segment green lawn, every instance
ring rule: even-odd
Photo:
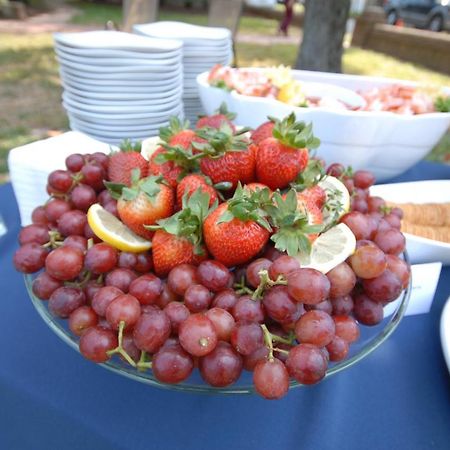
[[[61,105],[61,91],[56,60],[54,56],[52,38],[50,34],[43,33],[30,35],[0,34],[0,96],[2,108],[0,108],[0,182],[5,179],[7,152],[14,147],[44,137],[52,130],[65,130],[68,126],[67,119]],[[414,80],[428,85],[443,86],[450,86],[450,77],[436,72],[377,53],[355,48],[351,48],[345,51],[343,62],[344,73],[384,76]],[[298,51],[297,46],[292,44],[263,45],[256,43],[237,42],[236,48],[238,65],[243,66],[293,65]],[[121,9],[115,5],[80,4],[80,13],[72,19],[74,23],[96,25],[101,27],[108,19],[120,23],[121,19]],[[278,25],[277,21],[252,17],[242,17],[238,33],[269,36],[274,35]],[[165,20],[181,20],[192,23],[206,24],[206,16],[197,14],[163,11],[159,18]],[[448,134],[430,156],[431,159],[443,160],[450,155],[450,134]]]

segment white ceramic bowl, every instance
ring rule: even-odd
[[[328,163],[339,162],[345,165],[350,165],[355,169],[367,169],[373,171],[379,181],[387,180],[404,172],[426,156],[450,126],[450,113],[434,113],[411,116],[396,114],[388,112],[376,112],[337,110],[325,108],[307,108],[293,107],[273,99],[246,96],[209,86],[207,79],[208,73],[204,72],[197,77],[197,83],[201,100],[206,113],[211,115],[223,101],[227,104],[229,110],[237,113],[236,124],[256,127],[267,120],[268,115],[280,118],[294,111],[298,119],[313,123],[314,134],[322,140],[317,153]],[[401,80],[350,75],[302,71],[293,70],[294,78],[307,82],[325,83],[353,90],[364,89],[396,83],[411,84]]]
[[[450,202],[450,180],[433,180],[429,181],[425,181],[398,183],[371,186],[370,191],[371,195],[380,196],[386,200],[398,203],[439,203]],[[441,261],[443,265],[450,265],[450,244],[443,242],[417,236],[405,232],[407,251],[413,264]]]

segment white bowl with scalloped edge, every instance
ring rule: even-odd
[[[233,91],[229,92],[209,85],[207,81],[208,71],[197,76],[199,95],[206,113],[211,114],[224,101],[227,105],[229,110],[237,114],[235,122],[239,125],[255,127],[266,121],[268,115],[281,118],[293,111],[299,120],[313,123],[314,134],[321,139],[321,145],[316,153],[328,163],[338,162],[352,166],[355,170],[362,169],[372,170],[378,181],[387,180],[403,173],[426,156],[439,141],[450,126],[450,113],[433,113],[409,116],[385,112],[339,110],[325,107],[311,108],[294,107],[271,98],[245,96]],[[293,70],[293,77],[307,83],[321,83],[332,93],[331,84],[338,88],[355,90],[366,89],[400,83],[411,85],[412,83],[394,79]],[[341,90],[335,89],[335,98],[339,98]]]

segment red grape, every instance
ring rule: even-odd
[[[156,304],[161,308],[164,308],[168,303],[172,301],[176,301],[180,300],[180,299],[176,294],[171,291],[167,284],[168,283],[163,282],[162,287],[161,293],[158,299]]]
[[[364,214],[360,212],[356,211],[351,212],[346,214],[341,218],[341,222],[347,225],[351,230],[355,236],[357,240],[366,239],[370,239],[370,227],[368,217]]]
[[[95,312],[100,316],[106,316],[106,310],[109,304],[117,297],[124,293],[119,288],[112,286],[105,286],[100,289],[94,296],[92,300],[92,304],[91,305]]]
[[[83,177],[83,183],[93,188],[94,190],[99,191],[104,188],[103,180],[105,177],[105,172],[104,168],[100,165],[96,163],[88,163],[83,166],[81,170]]]
[[[345,169],[345,168],[342,164],[338,163],[333,163],[328,167],[326,171],[327,175],[328,175],[339,178],[344,173]]]
[[[179,338],[181,346],[190,354],[196,356],[203,356],[213,351],[216,346],[218,341],[217,334],[213,323],[204,313],[196,313],[189,316],[179,327]]]
[[[86,252],[87,248],[87,240],[85,237],[76,235],[72,235],[67,237],[66,237],[63,242],[63,246],[66,246],[78,249],[80,251],[84,254]]]
[[[85,163],[83,155],[75,153],[70,155],[66,158],[65,162],[67,169],[71,171],[72,172],[76,172],[80,171],[84,164]]]
[[[263,332],[259,324],[255,323],[237,323],[231,334],[231,343],[236,350],[242,355],[250,355],[259,348],[264,345],[263,336]]]
[[[98,243],[89,248],[85,256],[85,264],[86,268],[94,273],[99,274],[110,272],[117,264],[118,258],[117,250],[113,247],[108,244],[104,243]]]
[[[37,276],[33,281],[32,286],[32,290],[35,295],[42,300],[48,300],[52,293],[58,288],[62,286],[62,282],[51,277],[48,273],[44,271]]]
[[[317,270],[309,268],[302,268],[290,273],[287,278],[288,282],[288,294],[295,300],[307,304],[316,304],[321,302],[328,297],[330,289],[330,282],[326,276]]]
[[[156,304],[161,294],[163,288],[162,281],[157,277],[150,273],[149,274],[143,275],[133,280],[130,285],[129,289],[129,293],[137,298],[140,303],[144,305]]]
[[[50,296],[48,306],[51,313],[59,317],[64,318],[68,318],[73,311],[81,306],[85,305],[86,299],[84,292],[80,288],[76,288],[63,286],[55,290]]]
[[[289,294],[286,286],[274,286],[264,295],[263,302],[265,310],[269,316],[274,320],[281,323],[289,323],[295,321],[296,319],[298,303],[291,298]]]
[[[242,371],[243,365],[242,357],[233,349],[231,345],[225,342],[219,342],[213,351],[200,358],[199,365],[200,374],[207,383],[215,387],[223,387],[234,383],[239,377]]]
[[[335,267],[326,274],[327,277],[330,282],[330,291],[329,295],[331,299],[344,296],[350,293],[354,287],[356,283],[356,278],[355,274],[349,265],[344,262]]]
[[[328,352],[329,360],[335,362],[340,361],[346,358],[348,354],[349,350],[349,344],[345,340],[338,336],[334,336],[333,340],[325,347]]]
[[[83,267],[84,260],[83,253],[79,250],[75,248],[67,246],[63,246],[56,249],[49,253],[46,259],[45,264],[46,270],[50,276],[59,280],[66,281],[76,278],[80,273]]]
[[[16,251],[14,255],[13,260],[14,265],[17,270],[23,273],[33,273],[38,271],[44,267],[48,253],[48,251],[44,248],[38,244],[34,243],[29,243],[20,247]]]
[[[367,189],[372,186],[375,182],[375,177],[372,172],[364,170],[358,170],[354,172],[353,176],[353,180],[356,187],[362,189]]]
[[[78,209],[83,211],[87,211],[91,205],[96,202],[96,195],[95,190],[91,187],[84,184],[79,184],[72,190],[70,194],[70,198],[74,206]]]
[[[192,357],[178,344],[168,346],[164,345],[153,357],[152,362],[152,370],[156,378],[160,381],[165,383],[176,384],[188,378],[192,372],[194,366]]]
[[[374,241],[378,246],[381,250],[388,254],[397,255],[404,251],[406,242],[403,234],[399,230],[395,229],[391,229],[382,232],[378,231],[374,239]]]
[[[267,399],[278,399],[284,396],[288,392],[289,386],[289,374],[284,364],[279,359],[266,359],[258,362],[254,368],[253,381],[256,391],[263,397]]]
[[[353,312],[356,319],[361,323],[365,325],[376,325],[382,321],[384,316],[384,313],[382,304],[377,302],[372,301],[370,298],[363,294],[358,295],[354,296],[354,307]]]
[[[154,310],[141,315],[134,327],[133,334],[134,343],[139,349],[150,353],[154,353],[158,351],[170,335],[171,331],[171,326],[170,321],[166,314],[162,311]]]
[[[130,329],[136,324],[141,314],[140,302],[134,296],[127,294],[122,294],[113,299],[106,309],[106,319],[113,329],[118,329],[121,321],[125,323],[124,329]]]
[[[386,269],[380,276],[372,279],[367,279],[363,281],[363,287],[366,294],[374,301],[383,303],[395,300],[400,294],[402,290],[402,284],[398,277],[390,270]]]
[[[375,246],[366,245],[358,248],[355,251],[349,258],[349,262],[353,270],[358,277],[366,279],[374,278],[382,274],[386,268],[387,264],[385,255],[382,250]]]
[[[186,289],[184,296],[184,302],[189,311],[194,313],[203,311],[209,308],[212,300],[212,295],[208,288],[200,284],[193,284]]]
[[[386,206],[385,200],[380,197],[374,196],[368,198],[368,202],[369,212],[380,212],[381,209]]]
[[[164,311],[169,319],[171,324],[172,332],[178,334],[180,324],[189,317],[190,313],[189,309],[181,302],[174,301],[169,303],[164,307]]]
[[[249,285],[254,288],[257,288],[260,283],[261,279],[259,273],[262,270],[268,270],[272,264],[271,260],[264,258],[260,258],[253,261],[247,266],[246,273],[246,278]]]
[[[197,273],[198,281],[210,290],[214,292],[218,292],[224,289],[228,286],[229,281],[232,276],[227,267],[218,261],[211,260],[207,260],[200,263],[197,269]]]
[[[28,243],[34,243],[42,245],[47,243],[49,240],[49,231],[47,225],[40,225],[32,224],[22,228],[19,234],[19,241],[20,245],[24,245]]]
[[[233,289],[227,289],[223,290],[216,294],[212,302],[212,306],[221,308],[231,312],[239,297]]]
[[[85,285],[83,289],[85,293],[86,297],[88,303],[91,304],[94,297],[97,292],[104,286],[102,282],[99,280],[95,280],[93,279],[88,281]]]
[[[71,209],[70,204],[66,201],[58,198],[54,198],[48,202],[45,206],[45,210],[47,218],[50,222],[56,222],[63,214]]]
[[[359,328],[355,320],[351,316],[342,315],[338,316],[332,316],[335,323],[335,334],[345,340],[346,342],[351,343],[355,341],[359,338],[360,333]]]
[[[258,300],[253,300],[249,295],[245,295],[240,297],[234,306],[231,312],[234,318],[238,322],[254,322],[263,323],[264,319],[264,309],[262,303]]]
[[[252,353],[243,357],[244,370],[253,371],[257,363],[261,361],[265,361],[268,357],[269,353],[269,351],[268,347],[263,345],[256,350]]]
[[[180,264],[171,270],[168,276],[167,282],[169,287],[174,293],[178,295],[183,296],[186,291],[188,287],[194,284],[198,284],[197,273],[196,267],[192,265],[188,264]]]
[[[295,258],[287,255],[283,255],[273,261],[268,270],[269,275],[270,279],[275,281],[280,275],[286,277],[289,273],[294,271],[300,268],[300,262]]]
[[[307,343],[312,344],[318,347],[323,347],[330,343],[335,334],[335,326],[332,317],[324,311],[312,310],[303,314],[297,322],[295,328],[295,333],[297,340],[301,343]]]
[[[333,315],[346,315],[350,314],[353,309],[353,305],[354,306],[352,297],[350,295],[346,295],[344,296],[335,298],[331,300],[332,307],[332,311]]]
[[[299,344],[291,349],[288,357],[286,361],[286,367],[290,376],[302,384],[314,384],[324,378],[327,368],[327,360],[322,350],[315,346],[310,344]]]
[[[73,181],[71,173],[67,171],[63,170],[55,170],[49,174],[48,179],[48,184],[54,189],[59,192],[64,193],[68,192],[72,186]]]
[[[32,222],[33,224],[40,225],[48,225],[49,220],[48,219],[46,213],[46,211],[44,206],[37,206],[32,212],[32,217],[31,215]]]
[[[68,324],[70,329],[76,336],[80,336],[89,328],[97,325],[98,321],[98,316],[92,308],[88,306],[81,306],[70,313]]]
[[[215,307],[208,310],[205,314],[210,319],[213,324],[217,334],[218,339],[222,341],[230,341],[231,333],[235,325],[235,321],[232,315],[227,311],[221,308]]]
[[[410,277],[410,269],[407,263],[403,260],[397,256],[393,255],[386,255],[387,264],[387,268],[397,276],[402,284],[402,288],[404,289],[408,286]]]
[[[114,286],[118,288],[125,293],[128,293],[131,284],[137,277],[136,273],[128,269],[117,268],[108,273],[107,273],[105,281],[105,286]]]
[[[108,356],[107,352],[116,348],[118,344],[117,337],[113,331],[105,329],[99,326],[95,326],[90,328],[84,332],[80,338],[79,344],[80,352],[84,357],[94,362],[99,363],[107,361],[110,357]]]

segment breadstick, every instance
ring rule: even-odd
[[[407,233],[427,238],[434,240],[443,242],[450,243],[450,226],[428,226],[413,224],[409,222],[402,221],[401,227],[401,231]]]
[[[403,220],[414,224],[428,226],[426,225],[435,226],[450,226],[450,202],[444,203],[426,203],[422,204],[412,203],[399,203],[387,202],[388,207],[398,207],[402,209],[404,214]]]

